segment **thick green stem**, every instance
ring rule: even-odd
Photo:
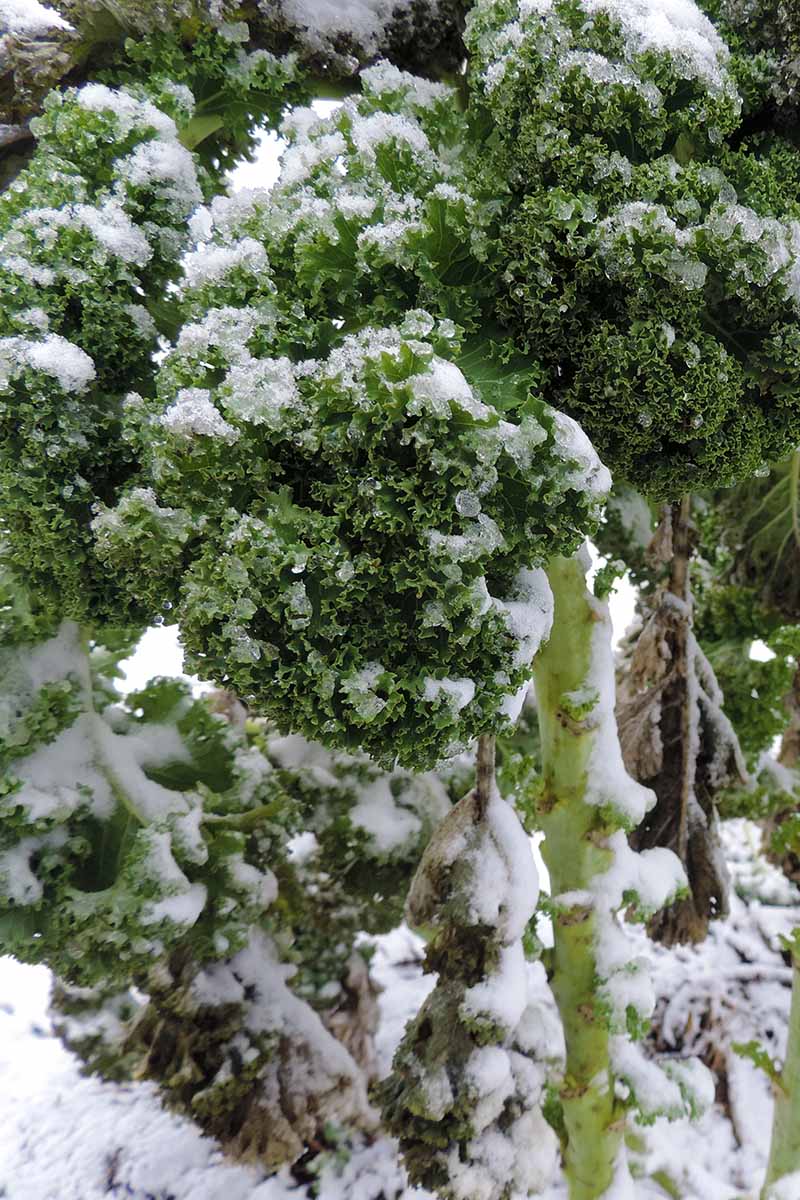
[[[769,1158],[762,1200],[770,1200],[771,1187],[786,1176],[800,1172],[800,960],[796,945],[793,949],[793,984],[785,1064],[781,1073],[781,1086],[775,1088],[775,1105]]]
[[[536,658],[535,683],[541,733],[544,785],[540,814],[545,836],[543,855],[550,874],[553,897],[563,897],[555,925],[553,989],[563,1022],[567,1053],[565,1078],[561,1094],[565,1126],[564,1153],[570,1200],[598,1200],[610,1185],[622,1144],[623,1124],[615,1100],[609,1053],[609,1030],[597,1003],[596,915],[587,891],[595,878],[610,868],[612,856],[604,841],[615,828],[605,823],[604,810],[587,802],[590,759],[599,731],[590,689],[597,672],[596,649],[604,609],[586,589],[583,568],[577,559],[555,559],[548,570],[555,606],[553,631],[549,642]]]

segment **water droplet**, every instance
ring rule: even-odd
[[[162,609],[165,611],[170,611],[173,607],[173,603],[169,600],[164,600],[162,604]]]
[[[652,414],[645,410],[643,410],[638,414],[637,421],[642,428],[649,428],[653,423],[653,419]]]
[[[691,424],[692,428],[700,428],[704,423],[704,419],[701,414],[697,414],[692,417]]]
[[[154,618],[152,623],[156,626],[162,626],[165,620],[162,614],[158,613]]]

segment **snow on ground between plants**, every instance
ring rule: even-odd
[[[49,973],[0,958],[0,1195],[6,1200],[99,1200],[107,1196],[139,1200],[310,1200],[307,1190],[286,1174],[268,1179],[256,1169],[226,1163],[213,1143],[184,1120],[162,1111],[149,1084],[115,1085],[81,1077],[75,1060],[52,1035],[46,1014]],[[632,1156],[635,1171],[670,1177],[682,1200],[756,1200],[765,1165],[771,1115],[769,1086],[750,1063],[735,1056],[730,1043],[757,1037],[781,1057],[789,996],[789,972],[778,950],[778,936],[800,921],[800,896],[788,886],[776,894],[774,870],[757,857],[754,826],[737,820],[724,826],[725,846],[737,888],[749,901],[733,897],[731,917],[714,925],[705,945],[669,951],[649,945],[641,928],[630,933],[653,960],[657,996],[657,1046],[660,1053],[701,1054],[716,1061],[727,1088],[730,1118],[718,1103],[699,1123],[658,1121],[652,1128],[635,1131],[643,1147]],[[404,928],[378,939],[373,971],[383,988],[378,1050],[382,1071],[386,1071],[406,1020],[415,1012],[434,982],[421,974],[421,942]],[[423,1189],[408,1188],[392,1142],[384,1138],[356,1149],[345,1164],[333,1162],[321,1174],[318,1200],[433,1200]],[[636,1200],[663,1200],[667,1193],[641,1176],[635,1183]],[[556,1180],[542,1200],[566,1200],[566,1190]]]

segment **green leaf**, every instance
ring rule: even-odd
[[[456,362],[468,381],[479,393],[484,402],[491,405],[501,412],[521,412],[541,382],[542,372],[536,359],[514,353],[502,330],[498,327],[466,340]]]

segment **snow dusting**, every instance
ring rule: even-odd
[[[342,37],[348,38],[366,55],[373,54],[381,47],[387,31],[396,20],[403,17],[412,7],[411,0],[349,0],[345,6],[338,0],[283,0],[282,9],[285,16],[303,30],[310,46],[319,50],[330,48]],[[434,0],[431,6],[434,12],[437,6]]]
[[[12,34],[33,37],[55,29],[69,30],[73,27],[52,9],[41,4],[36,0],[0,0],[0,34],[8,32]]]

